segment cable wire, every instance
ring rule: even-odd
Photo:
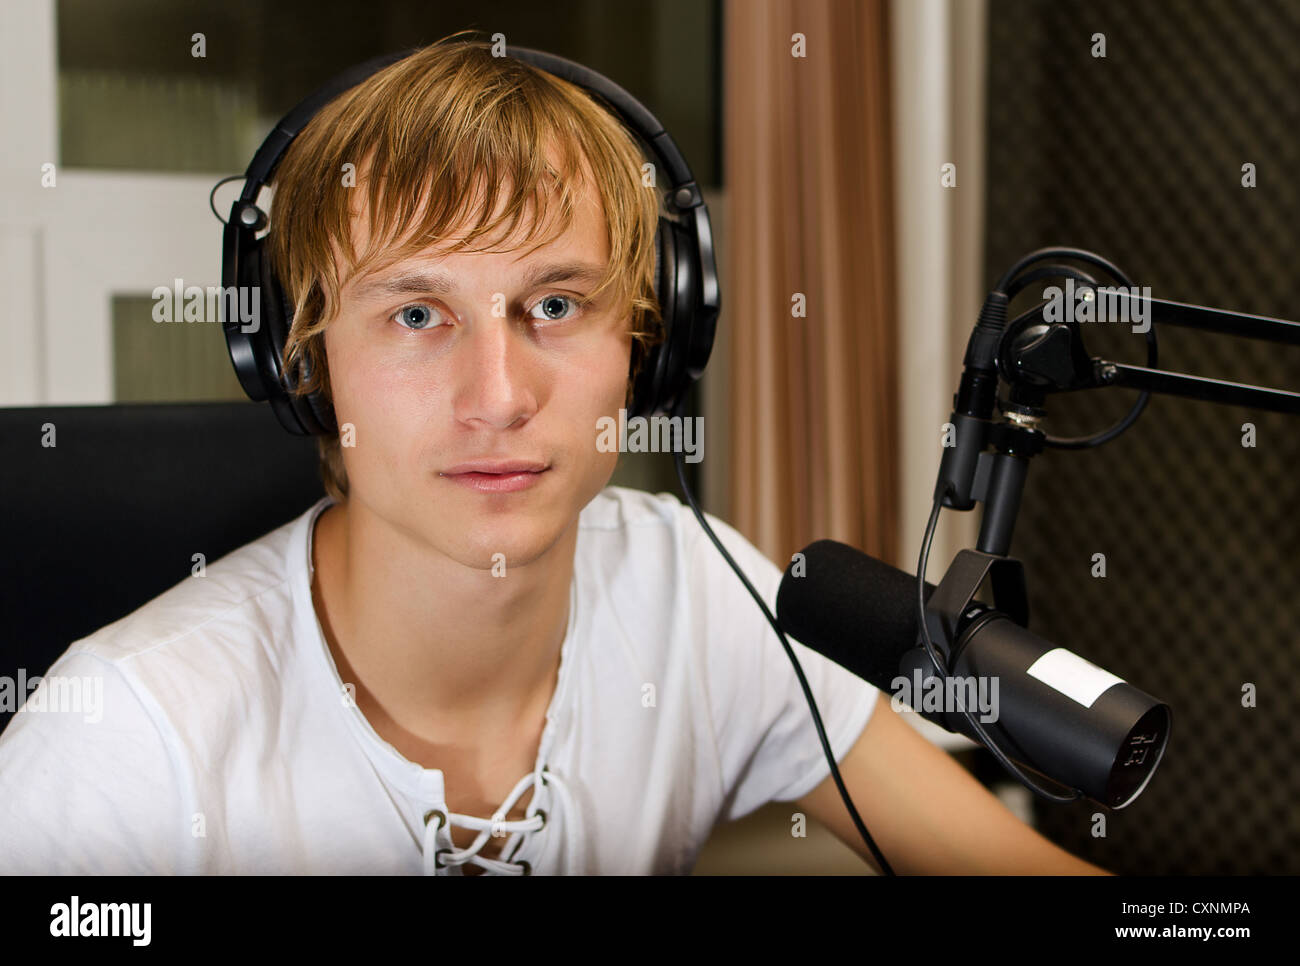
[[[227,220],[222,217],[216,208],[214,199],[216,191],[223,185],[232,181],[243,179],[246,175],[240,174],[224,177],[215,183],[209,193],[209,205],[214,215],[223,225],[227,224]]]
[[[769,610],[761,596],[725,548],[707,522],[686,480],[684,465],[684,445],[679,437],[674,446],[674,459],[680,486],[700,525],[755,601],[776,633],[794,668],[799,683],[809,706],[817,734],[836,786],[855,826],[885,875],[892,876],[896,875],[867,830],[844,784],[824,729],[819,711],[800,664],[780,626]],[[672,415],[674,420],[684,411],[687,396],[684,392],[673,409]],[[684,432],[683,423],[669,423]]]
[[[936,495],[923,539],[917,570],[917,584],[918,618],[921,636],[927,653],[940,676],[947,680],[949,671],[943,658],[937,651],[930,636],[925,613],[925,577],[929,554],[943,500],[953,488],[950,481]],[[1061,803],[1075,801],[1081,797],[1079,791],[1072,789],[1069,796],[1058,795],[1040,786],[1021,771],[992,740],[982,727],[970,709],[966,707],[960,689],[954,689],[960,708],[986,748],[994,755],[1002,766],[1021,782],[1045,800]]]

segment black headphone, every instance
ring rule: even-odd
[[[669,180],[664,206],[682,221],[660,216],[656,236],[655,290],[664,324],[664,339],[647,354],[634,385],[629,417],[673,412],[693,382],[701,377],[712,349],[719,307],[719,291],[709,216],[700,189],[679,149],[655,117],[624,89],[595,71],[550,53],[507,46],[508,55],[575,84],[602,100],[623,122]],[[249,290],[258,293],[260,316],[253,330],[245,332],[235,311],[222,320],[228,347],[240,384],[253,401],[269,401],[280,423],[294,435],[331,435],[337,431],[331,405],[318,392],[300,396],[291,391],[295,384],[310,378],[310,362],[304,354],[297,373],[282,371],[283,354],[294,308],[270,268],[263,230],[269,217],[255,205],[258,196],[294,137],[332,99],[412,52],[406,51],[379,57],[349,69],[294,107],[273,129],[254,156],[244,175],[244,187],[224,227],[222,280],[227,294]]]

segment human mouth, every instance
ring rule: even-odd
[[[496,493],[509,493],[526,489],[537,484],[550,467],[545,464],[529,461],[478,461],[456,465],[438,474],[453,482],[481,492]]]

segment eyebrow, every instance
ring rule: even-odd
[[[365,300],[407,294],[423,294],[446,295],[455,291],[455,284],[448,274],[437,271],[420,272],[416,271],[375,278],[359,285],[354,293],[357,299]],[[529,288],[564,281],[592,283],[599,281],[604,276],[604,269],[595,265],[584,263],[564,263],[538,266],[525,273],[522,279],[523,288]]]

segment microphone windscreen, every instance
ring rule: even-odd
[[[777,594],[777,618],[784,632],[885,691],[899,674],[899,661],[904,652],[917,645],[918,627],[915,577],[836,540],[816,540],[793,558],[784,575]],[[925,594],[927,601],[936,587],[927,581]]]

